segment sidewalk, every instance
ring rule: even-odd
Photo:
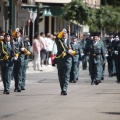
[[[30,74],[35,73],[48,72],[52,71],[56,69],[56,67],[54,67],[51,65],[43,65],[42,70],[43,71],[35,70],[34,71],[33,65],[33,61],[30,61],[28,65],[28,69],[27,69],[26,73],[32,73]]]

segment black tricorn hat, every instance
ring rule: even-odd
[[[77,38],[77,37],[75,33],[71,33],[71,38]]]
[[[99,32],[95,32],[91,35],[94,36],[100,36],[100,33]]]
[[[118,36],[120,36],[120,32],[118,32]]]
[[[114,33],[113,32],[109,32],[109,35],[114,35]]]
[[[5,33],[4,37],[5,36],[10,36],[10,34],[9,33]]]

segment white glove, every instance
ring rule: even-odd
[[[15,57],[14,56],[14,60],[17,60],[19,58]]]
[[[110,55],[106,54],[104,55],[107,57]]]
[[[72,50],[70,50],[72,49],[68,50],[69,54],[72,54]]]
[[[68,31],[64,28],[62,31],[65,33]]]
[[[85,55],[83,54],[85,53],[81,53],[81,56]]]
[[[21,48],[21,51],[24,51],[25,48]]]
[[[118,51],[114,51],[115,54],[118,55]]]
[[[0,36],[0,39],[4,39],[4,36]]]

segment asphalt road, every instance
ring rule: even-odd
[[[70,83],[68,89],[68,95],[66,96],[61,96],[60,93],[60,89],[58,80],[57,75],[57,71],[55,67],[51,67],[51,66],[44,67],[44,71],[43,72],[39,71],[34,71],[32,70],[32,66],[30,64],[30,68],[27,71],[27,73],[26,90],[21,92],[22,93],[14,92],[13,93],[14,87],[14,82],[12,82],[10,95],[3,95],[3,88],[4,87],[0,86],[0,120],[120,120],[120,85],[115,82],[117,77],[113,77],[109,78],[108,75],[107,70],[106,68],[105,76],[105,80],[100,84],[98,86],[94,85],[90,85],[90,78],[88,70],[86,70],[82,71],[80,66],[79,79],[80,80],[76,83]]]

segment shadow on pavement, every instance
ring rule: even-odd
[[[102,113],[114,115],[120,115],[120,112],[102,112]]]

